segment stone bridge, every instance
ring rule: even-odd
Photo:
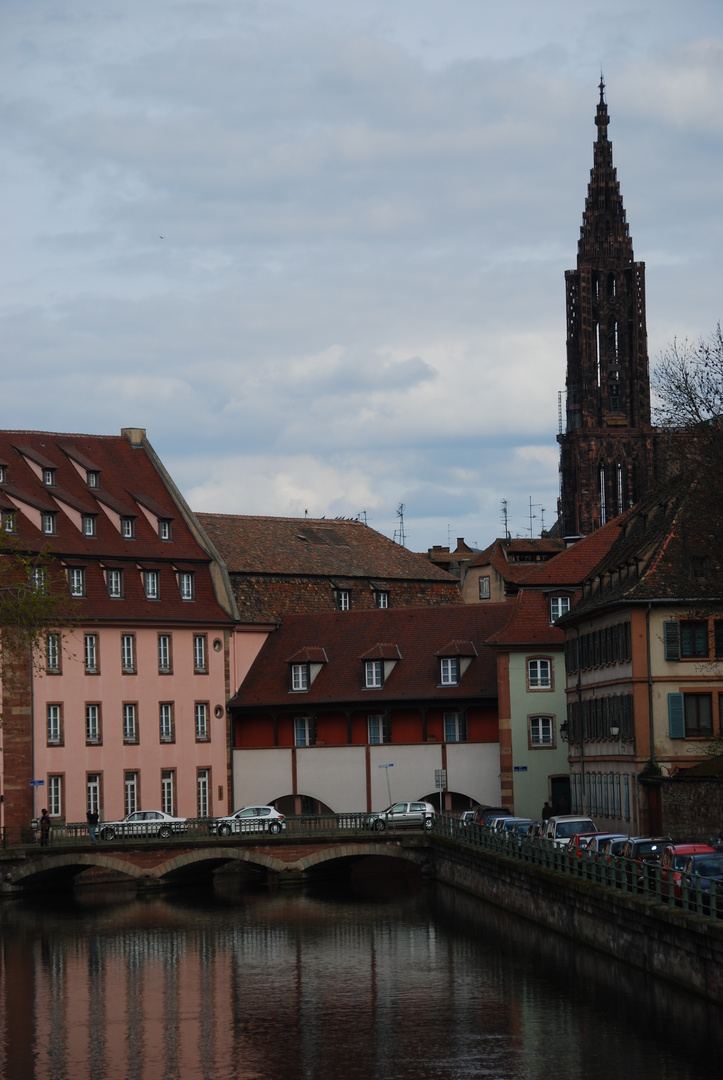
[[[319,874],[342,871],[342,866],[373,858],[375,867],[382,869],[379,859],[396,862],[398,868],[425,870],[429,867],[429,838],[424,834],[366,836],[355,839],[346,834],[309,838],[244,837],[235,840],[165,841],[68,842],[54,848],[37,847],[9,848],[0,851],[1,893],[5,895],[55,888],[70,888],[77,883],[111,884],[126,883],[144,889],[208,878],[221,868],[252,873],[267,881],[283,885],[299,882]]]

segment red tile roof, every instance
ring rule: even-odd
[[[2,504],[17,507],[17,532],[8,538],[31,552],[44,550],[67,565],[86,566],[86,598],[77,600],[80,619],[212,621],[230,621],[215,597],[209,566],[212,560],[196,540],[144,445],[133,445],[125,435],[109,436],[23,431],[0,431],[0,458],[6,466],[6,482],[0,482]],[[124,599],[110,599],[102,571],[105,567],[124,568]],[[146,600],[142,585],[141,568],[161,568],[159,601]],[[139,500],[173,522],[171,541],[163,541],[139,504]],[[176,574],[179,565],[196,571],[194,601],[181,600]],[[127,512],[134,517],[134,539],[122,537],[116,515]],[[40,527],[40,512],[55,512],[55,534],[44,534]],[[80,527],[79,514],[92,515],[95,520],[95,536],[86,536]],[[98,488],[88,486],[86,460],[98,475]],[[54,485],[46,485],[38,474],[41,469],[54,469]]]
[[[454,578],[430,563],[426,557],[412,552],[358,521],[197,513],[198,518],[232,574],[320,575],[333,578],[367,578],[395,580],[429,580],[457,584]]]
[[[550,624],[550,615],[549,600],[547,594],[539,590],[523,589],[515,598],[511,608],[509,620],[503,628],[488,639],[488,645],[523,646],[538,646],[561,647],[565,636],[563,630]]]
[[[435,700],[451,704],[472,698],[497,699],[496,654],[484,644],[509,615],[509,604],[497,604],[298,614],[286,616],[278,629],[270,634],[231,704],[238,708],[286,706],[303,710],[319,703],[353,702],[373,710],[375,702]],[[440,662],[437,654],[457,635],[474,644],[476,653],[457,685],[440,687]],[[382,689],[364,689],[362,658],[374,650],[381,639],[397,647],[399,658]],[[295,657],[305,648],[323,649],[329,659],[306,692],[290,692],[289,657]]]
[[[608,553],[618,537],[628,514],[624,514],[615,518],[599,529],[578,541],[570,547],[562,551],[547,562],[531,571],[524,579],[523,588],[580,585]]]

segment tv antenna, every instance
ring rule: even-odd
[[[395,532],[394,537],[401,546],[406,546],[406,538],[404,522],[404,504],[400,503],[397,510],[397,515],[399,519],[399,528]]]
[[[501,499],[501,515],[504,532],[504,537],[507,541],[510,539],[508,524],[508,501],[505,499]]]

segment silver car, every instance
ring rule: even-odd
[[[277,834],[283,829],[287,829],[284,816],[272,807],[266,805],[244,807],[231,816],[219,818],[209,824],[210,835],[229,836],[233,833],[250,832],[268,832],[272,834]]]
[[[184,834],[188,831],[187,819],[175,817],[161,811],[137,811],[128,815],[120,821],[104,822],[97,827],[101,839],[110,841],[117,837],[157,837],[161,839],[168,839],[173,835]]]
[[[370,814],[365,819],[365,827],[381,832],[390,828],[420,826],[431,829],[436,811],[430,802],[419,801],[415,802],[399,802],[394,804],[382,811]]]

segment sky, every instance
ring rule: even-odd
[[[502,533],[502,500],[512,536],[537,536],[555,521],[558,492],[558,394],[565,386],[565,270],[573,268],[592,155],[600,73],[604,73],[614,157],[637,259],[645,261],[650,365],[674,339],[708,337],[722,317],[723,4],[716,0],[377,0],[0,0],[0,225],[3,241],[0,263],[0,427],[109,435],[141,426],[195,511],[357,518],[419,551],[458,539],[480,548]]]

